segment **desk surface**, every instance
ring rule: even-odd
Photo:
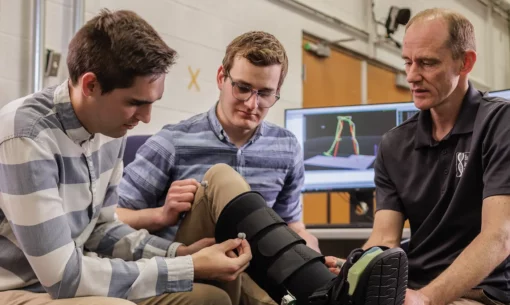
[[[306,230],[319,239],[352,239],[356,240],[357,239],[368,239],[372,231],[372,228],[312,228]],[[406,228],[403,231],[402,239],[410,238],[410,229]]]

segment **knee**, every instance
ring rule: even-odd
[[[226,174],[232,174],[237,173],[232,167],[227,164],[223,163],[217,163],[209,168],[206,173],[205,175]]]
[[[209,294],[208,295],[209,300],[211,305],[227,305],[232,304],[231,300],[228,294],[223,290],[219,288],[215,287],[216,289],[213,293]]]
[[[213,184],[223,186],[231,186],[239,184],[247,184],[243,177],[238,173],[235,169],[228,165],[223,163],[219,163],[214,165],[210,168],[208,170],[205,174],[203,180],[207,181],[209,185]]]

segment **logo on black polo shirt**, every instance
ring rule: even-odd
[[[456,155],[456,177],[461,177],[464,171],[468,161],[469,157],[469,152],[458,152]]]

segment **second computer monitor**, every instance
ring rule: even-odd
[[[510,100],[510,89],[505,89],[507,90],[501,90],[488,92],[488,95],[492,97],[500,97],[505,99]]]

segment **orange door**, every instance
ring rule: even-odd
[[[320,58],[303,50],[303,108],[323,107],[360,104],[361,98],[361,60],[341,52],[332,48],[330,57],[324,58]],[[310,225],[322,225],[327,224],[327,193],[305,193],[303,196],[304,220],[305,224]],[[349,195],[346,193],[331,193],[330,196],[331,207],[330,211],[330,222],[334,224],[347,224],[350,222],[349,209]],[[307,42],[315,42],[316,40],[310,37],[303,37],[303,44]]]
[[[320,58],[313,54],[303,50],[303,108],[310,108],[361,104],[362,96],[362,58],[354,56],[339,49],[331,48],[331,55],[326,58]],[[367,103],[407,102],[411,100],[409,90],[400,88],[395,85],[396,72],[391,69],[386,69],[374,64],[367,63]],[[328,225],[327,193],[305,193],[303,197],[304,221],[306,225]],[[330,207],[329,214],[330,224],[350,224],[349,199],[349,194],[340,192],[329,193]],[[315,38],[304,35],[303,44],[307,42],[318,42]]]

